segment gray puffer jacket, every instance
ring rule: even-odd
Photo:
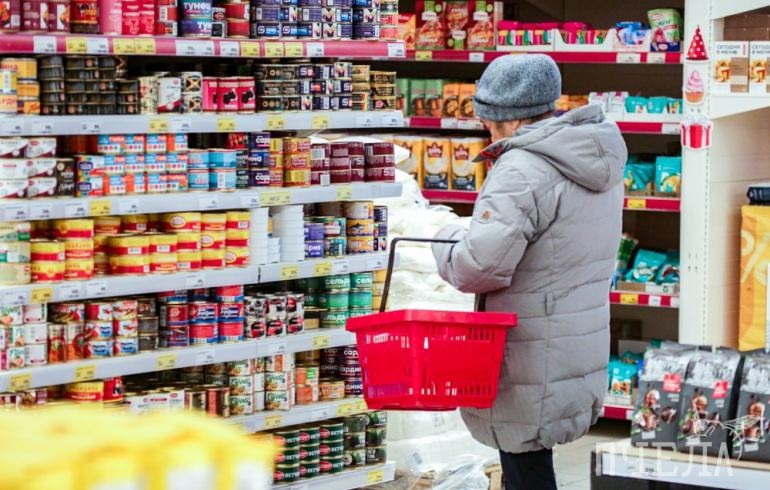
[[[435,245],[433,249],[441,277],[460,290],[471,293],[487,293],[486,310],[517,312],[520,324],[508,332],[497,397],[492,409],[464,409],[461,413],[474,438],[486,445],[513,453],[534,451],[573,441],[585,434],[597,419],[606,393],[609,350],[609,290],[621,233],[623,193],[622,177],[628,150],[615,123],[606,120],[599,106],[588,106],[523,128],[514,137],[496,142],[485,149],[480,157],[496,160],[478,197],[469,230],[454,226],[443,229],[436,237],[461,240],[456,245]]]

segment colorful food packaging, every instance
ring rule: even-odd
[[[770,207],[764,206],[748,206],[742,206],[741,241],[740,293],[739,300],[739,349],[743,351],[759,349],[764,349],[766,344],[766,317],[767,305],[766,301],[768,269],[770,262],[770,249],[767,245],[770,241]]]
[[[714,42],[714,58],[712,78],[712,88],[715,93],[741,93],[748,92],[749,86],[749,42],[725,41],[725,42]]]
[[[433,117],[441,117],[442,115],[443,88],[444,82],[442,79],[433,79],[429,80],[425,80],[425,96],[426,116]]]
[[[413,116],[418,116],[423,117],[427,115],[425,98],[426,80],[418,79],[409,79],[409,97],[410,105],[409,114]]]
[[[740,459],[766,462],[770,461],[770,435],[766,426],[768,403],[770,403],[770,355],[763,353],[747,355],[743,370],[738,402],[737,415],[740,424],[737,428],[740,432],[740,437],[733,439],[733,445],[732,449],[733,457],[740,455]]]
[[[768,91],[768,79],[767,75],[768,65],[768,60],[770,57],[770,41],[752,41],[750,45],[750,57],[749,88],[749,92],[753,94],[766,94]],[[686,91],[685,95],[689,97],[689,92]],[[691,75],[697,73],[694,69]]]
[[[474,158],[483,150],[486,140],[483,138],[470,138],[453,138],[451,141],[451,188],[455,190],[474,191],[478,191],[483,183],[485,174],[484,162],[473,162]]]
[[[495,19],[494,18],[494,2],[487,0],[476,0],[475,5],[475,10],[472,15],[470,24],[467,29],[467,50],[494,50],[496,46]]]
[[[447,31],[447,39],[446,43],[448,49],[461,50],[465,49],[467,34],[465,29],[468,24],[470,19],[469,14],[469,2],[466,0],[448,0],[445,5],[446,10],[445,15]]]
[[[681,188],[682,157],[675,157],[659,156],[656,158],[655,171],[656,193],[679,195]]]
[[[626,191],[637,192],[650,191],[655,174],[655,165],[649,162],[645,162],[631,161],[637,157],[631,155],[624,171],[624,184]]]
[[[423,147],[424,143],[422,136],[403,135],[398,134],[393,137],[393,144],[409,150],[409,158],[397,163],[397,168],[409,174],[416,179],[419,185],[423,185],[423,180],[424,170],[423,165],[424,151]]]
[[[416,49],[446,49],[446,35],[447,33],[445,15],[445,3],[441,0],[426,0],[417,2],[416,9],[419,14],[415,45]]]
[[[410,81],[406,78],[398,78],[396,82],[396,109],[401,111],[404,116],[410,115],[410,108],[409,85]]]
[[[423,187],[427,189],[440,189],[445,190],[450,188],[451,176],[451,139],[434,136],[426,136],[424,139],[424,156],[423,160],[424,170],[424,174]]]
[[[475,116],[473,101],[476,89],[475,83],[464,83],[460,84],[459,99],[459,118],[474,118]]]
[[[653,282],[658,273],[659,269],[662,267],[666,260],[666,254],[646,249],[639,249],[636,254],[633,266],[628,272],[625,277],[626,281],[640,283],[644,283]]]
[[[457,83],[446,83],[443,85],[442,96],[443,99],[442,104],[442,112],[441,117],[448,118],[455,118],[459,117],[459,106],[460,90],[461,84]]]
[[[398,19],[399,21],[399,39],[403,41],[407,50],[411,50],[415,49],[416,27],[416,15],[413,13],[399,13]]]

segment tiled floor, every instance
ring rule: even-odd
[[[570,490],[590,490],[590,474],[592,470],[590,466],[591,452],[595,444],[624,438],[628,437],[629,426],[627,422],[602,419],[588,434],[576,442],[562,446],[558,446],[555,450],[554,461],[558,487]]]

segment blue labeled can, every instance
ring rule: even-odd
[[[167,139],[165,134],[146,134],[146,140],[145,153],[165,153],[167,150]]]
[[[166,162],[165,155],[162,155],[149,153],[145,155],[145,161],[144,170],[149,173],[157,173],[165,171],[165,164]]]
[[[248,133],[248,149],[262,149],[269,150],[270,144],[270,133],[266,132],[257,132],[253,133]]]
[[[209,171],[206,169],[192,169],[188,171],[188,186],[189,190],[194,191],[203,191],[209,189]]]
[[[269,168],[250,168],[249,171],[249,179],[248,184],[249,188],[266,187],[270,185],[270,175]]]
[[[165,174],[153,172],[146,172],[146,183],[147,193],[165,193],[167,190],[167,183],[165,179]]]
[[[142,173],[145,171],[145,158],[144,154],[126,154],[125,157],[124,169],[125,173],[129,174]]]
[[[324,238],[324,223],[305,223],[304,228],[305,240],[312,240],[310,241],[323,240]]]
[[[236,189],[237,181],[237,177],[236,170],[223,168],[215,169],[212,168],[209,172],[209,190],[226,191],[231,191]]]
[[[269,168],[269,149],[250,149],[247,156],[248,166],[251,168]]]
[[[305,240],[305,258],[322,258],[324,255],[324,240]]]
[[[225,169],[230,168],[235,169],[237,166],[237,154],[235,150],[216,149],[216,150],[209,150],[209,168],[223,168]]]
[[[166,156],[165,171],[171,173],[186,172],[188,164],[188,155],[184,153],[177,153],[173,152],[171,153],[167,153]]]
[[[188,169],[209,169],[209,152],[206,150],[191,150],[188,154]]]

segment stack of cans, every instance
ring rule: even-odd
[[[369,107],[370,93],[371,89],[370,80],[370,65],[353,65],[352,78],[352,109],[366,111]]]
[[[352,37],[355,39],[376,39],[380,38],[380,0],[353,0],[353,6],[354,8],[352,13],[353,29]]]
[[[224,8],[226,27],[226,36],[232,38],[249,38],[250,34],[250,5],[248,1],[240,0],[229,0],[224,3]]]
[[[330,185],[330,158],[331,152],[329,143],[315,143],[311,145],[311,185]]]
[[[344,423],[335,420],[320,425],[320,474],[335,474],[341,472],[344,468]]]
[[[306,39],[320,39],[322,35],[323,0],[299,0],[298,25],[298,37]]]
[[[330,144],[330,175],[331,183],[347,183],[351,182],[351,165],[349,153],[349,143],[345,142],[334,142]]]
[[[202,113],[203,89],[202,91],[203,81],[203,76],[201,72],[197,71],[181,72],[181,87],[182,99],[181,110],[185,113]]]
[[[376,110],[386,110],[384,111],[396,110],[396,72],[376,71],[371,71],[370,76],[371,92],[372,94],[371,109]]]
[[[178,32],[177,28],[178,22],[178,7],[177,0],[155,0],[155,27],[154,31],[156,36],[171,36],[176,37]]]
[[[272,138],[270,141],[268,161],[269,175],[270,178],[269,183],[270,187],[283,187],[283,169],[284,165],[283,150],[283,140],[279,138]]]
[[[322,37],[329,39],[353,39],[353,10],[354,0],[322,0],[323,9],[322,10]]]
[[[321,223],[307,222],[304,224],[305,234],[305,258],[309,259],[318,258],[322,258],[324,255],[324,225]]]
[[[276,462],[274,470],[274,484],[297,482],[300,478],[300,465],[301,441],[300,430],[296,429],[288,429],[274,432],[272,438],[275,445],[279,448],[279,452],[276,457]]]
[[[366,465],[372,465],[385,463],[387,458],[386,438],[387,412],[383,411],[371,411],[366,414],[367,418],[366,439]]]
[[[398,5],[398,0],[380,0],[380,38],[388,40],[396,40],[399,38]]]
[[[310,185],[310,175],[311,145],[310,138],[287,137],[283,139],[284,169],[283,183],[284,187],[301,187]]]
[[[270,144],[271,142],[270,133],[264,132],[258,133],[249,133],[247,137],[247,157],[248,179],[248,187],[251,188],[265,187],[270,185],[270,171],[269,167],[270,161]]]
[[[368,419],[366,414],[358,414],[343,418],[344,430],[344,465],[346,468],[364,466],[366,463],[366,427]]]
[[[281,33],[282,19],[288,19],[284,22],[291,26],[289,19],[293,8],[294,15],[294,24],[296,27],[297,5],[297,0],[284,2],[282,7],[282,0],[251,0],[251,26],[250,33],[252,38],[281,38]]]
[[[356,345],[349,345],[343,347],[341,351],[341,357],[339,365],[339,374],[345,383],[345,397],[359,397],[363,396],[363,385],[358,353]]]
[[[289,410],[293,407],[294,393],[294,389],[292,375],[295,365],[295,361],[293,352],[288,354],[277,354],[267,358],[265,376],[265,410]]]
[[[393,153],[393,147],[392,143],[385,142],[381,143],[365,143],[365,176],[367,182],[393,182],[395,179],[395,157]]]
[[[299,428],[300,434],[300,478],[312,478],[320,475],[320,426],[308,426]]]
[[[228,385],[230,389],[230,408],[229,412],[230,416],[240,416],[253,414],[254,410],[254,403],[256,390],[262,391],[264,386],[264,373],[257,373],[256,368],[258,362],[254,359],[246,359],[248,360],[231,361],[226,364],[226,373],[228,377]]]
[[[46,56],[40,58],[38,64],[38,78],[40,82],[41,104],[41,114],[46,115],[65,115],[65,103],[66,97],[65,93],[64,70],[64,58],[61,56]]]

